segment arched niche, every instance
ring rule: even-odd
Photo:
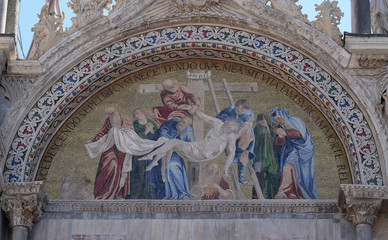
[[[172,26],[167,28],[157,28],[151,31],[135,33],[123,40],[115,42],[92,54],[75,65],[57,81],[50,82],[47,92],[40,97],[29,111],[12,143],[8,153],[4,175],[7,182],[31,181],[36,179],[38,169],[47,146],[60,128],[83,104],[90,99],[101,89],[108,86],[132,73],[165,63],[190,59],[204,59],[219,60],[234,63],[264,72],[274,77],[293,89],[306,99],[325,117],[340,140],[346,155],[352,175],[352,183],[382,185],[382,176],[379,157],[375,140],[366,116],[346,88],[329,73],[324,70],[317,62],[284,43],[252,32],[230,27],[203,24],[197,25]]]

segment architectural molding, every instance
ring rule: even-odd
[[[39,76],[43,74],[42,68],[40,63],[39,61],[29,60],[18,60],[14,61],[8,61],[7,64],[7,75],[14,76],[24,76],[28,77],[35,76]]]
[[[261,214],[305,214],[338,213],[337,205],[335,200],[262,200],[228,201],[220,201],[216,200],[210,201],[192,201],[170,200],[146,200],[119,201],[75,201],[53,200],[48,201],[44,208],[44,212],[51,213],[93,212],[120,213],[142,213],[151,214],[158,213],[185,214],[189,213],[198,214],[198,212],[214,214],[232,213]]]
[[[43,182],[26,182],[22,183],[5,184],[3,192],[0,201],[2,209],[5,213],[9,220],[11,228],[18,227],[24,227],[30,230],[32,229],[33,223],[39,221],[42,214],[43,205],[46,200],[46,196],[43,185]]]
[[[352,222],[354,226],[361,224],[367,224],[372,226],[373,222],[376,218],[379,210],[380,210],[383,199],[388,199],[388,187],[378,186],[354,185],[347,184],[343,184],[340,189],[340,193],[339,197],[338,204],[341,210],[346,213],[347,219]]]
[[[16,48],[16,44],[15,35],[13,34],[0,34],[0,54],[4,54],[6,59],[9,60],[16,60],[17,55]]]

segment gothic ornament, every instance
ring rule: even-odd
[[[266,3],[271,2],[271,6],[275,9],[287,14],[300,20],[307,23],[308,22],[307,15],[301,13],[302,6],[299,6],[295,4],[300,0],[266,0]]]
[[[104,16],[104,10],[110,10],[110,4],[113,2],[110,0],[70,0],[68,5],[73,11],[76,16],[70,19],[73,23],[72,27],[69,30],[70,33],[74,32],[81,28],[94,22],[100,19]]]
[[[340,45],[342,45],[342,40],[341,42],[342,35],[338,28],[341,18],[345,15],[337,5],[339,3],[336,1],[330,2],[329,0],[325,0],[319,5],[315,3],[315,9],[319,12],[316,17],[316,21],[312,22],[312,25],[323,32],[330,37],[336,42]]]
[[[171,3],[177,7],[180,12],[184,12],[199,11],[207,10],[209,7],[217,5],[221,0],[170,0]]]
[[[35,32],[32,45],[27,57],[29,59],[36,60],[60,41],[64,38],[65,34],[63,32],[63,21],[65,17],[64,13],[60,13],[60,9],[53,7],[56,5],[49,5],[47,3],[42,7],[41,12],[38,16],[40,20],[32,29],[32,32]]]

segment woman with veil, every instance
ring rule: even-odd
[[[275,197],[277,199],[287,198],[288,199],[319,199],[316,188],[314,170],[314,143],[309,132],[306,128],[305,123],[300,119],[296,117],[291,117],[287,109],[276,107],[270,111],[271,120],[275,123],[279,125],[279,127],[276,131],[277,137],[274,144],[282,146],[279,161],[279,167],[281,175],[279,190]]]

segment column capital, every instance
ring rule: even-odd
[[[43,203],[46,202],[47,197],[44,189],[43,182],[33,182],[11,183],[5,184],[0,200],[2,210],[4,211],[10,222],[11,228],[18,227],[24,227],[31,230],[34,223],[39,221],[42,213]]]
[[[338,205],[341,211],[345,213],[348,220],[352,222],[354,226],[361,224],[367,224],[372,226],[375,219],[381,206],[383,199],[388,199],[388,187],[379,186],[361,185],[343,184],[340,188],[340,192],[339,196]]]

